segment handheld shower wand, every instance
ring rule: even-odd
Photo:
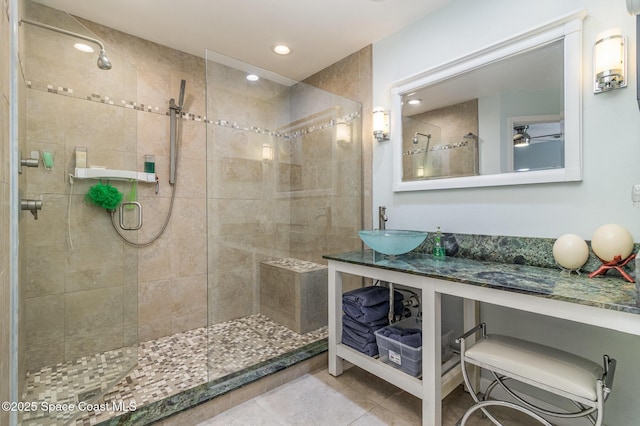
[[[169,103],[170,115],[170,171],[169,184],[174,185],[176,181],[177,147],[176,145],[177,141],[177,117],[181,112],[183,108],[184,97],[186,84],[186,80],[181,80],[181,84],[178,104],[175,103],[175,99],[171,98]]]

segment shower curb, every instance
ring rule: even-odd
[[[193,408],[264,378],[311,359],[316,356],[326,352],[328,348],[327,338],[311,343],[303,347],[248,368],[239,372],[202,384],[155,402],[139,407],[135,410],[106,420],[97,424],[99,426],[107,426],[146,425],[167,420],[169,417]]]

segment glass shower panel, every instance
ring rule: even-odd
[[[21,156],[40,158],[40,167],[23,170],[27,188],[22,198],[42,200],[43,206],[36,220],[27,211],[22,214],[25,232],[20,239],[25,248],[24,270],[26,286],[22,296],[24,309],[23,335],[26,342],[20,354],[24,371],[21,401],[74,404],[75,410],[22,412],[20,421],[24,424],[63,424],[78,414],[78,403],[93,403],[137,363],[137,250],[123,243],[113,229],[109,213],[104,209],[86,201],[87,190],[98,180],[74,178],[76,163],[76,148],[86,148],[87,167],[92,165],[121,170],[142,170],[136,146],[137,111],[134,107],[136,99],[136,69],[113,50],[106,49],[114,68],[106,72],[96,67],[97,53],[82,53],[72,47],[78,39],[43,28],[23,23],[21,45],[26,97],[26,151]],[[69,15],[34,2],[26,2],[25,18],[95,38],[96,37]],[[133,188],[130,182],[110,181],[121,193],[127,194]]]
[[[288,339],[305,341],[306,336],[287,330],[287,343],[271,334],[278,325],[262,314],[260,308],[260,280],[261,262],[282,259],[323,263],[322,255],[329,252],[355,250],[361,247],[356,233],[362,227],[361,136],[361,104],[308,85],[254,67],[207,50],[207,212],[208,234],[208,373],[211,380],[267,360],[292,350]],[[224,322],[242,317],[244,326],[225,329]],[[284,289],[283,299],[296,290]],[[249,74],[258,76],[257,80],[246,79]]]
[[[327,263],[321,258],[324,254],[355,250],[361,247],[357,233],[362,227],[362,178],[361,107],[359,103],[308,85],[304,83],[298,83],[292,87],[289,95],[291,104],[290,119],[286,129],[292,148],[291,162],[296,171],[291,175],[289,196],[291,216],[289,234],[289,256],[318,263]]]

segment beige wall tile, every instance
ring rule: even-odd
[[[66,260],[65,252],[59,249],[59,245],[55,243],[47,246],[43,246],[27,247],[26,252],[27,265],[26,266],[27,274],[25,296],[28,298],[64,293],[65,280]]]
[[[125,315],[105,329],[103,342],[115,342],[124,334],[146,340],[204,324],[207,314],[205,301],[209,299],[209,319],[215,322],[257,312],[259,301],[257,266],[260,260],[273,256],[294,256],[322,262],[321,254],[359,247],[359,239],[345,237],[361,226],[359,219],[363,214],[356,193],[360,183],[359,150],[333,146],[329,130],[303,137],[304,146],[248,131],[209,125],[196,121],[181,122],[181,146],[174,212],[164,235],[152,246],[136,250],[126,247],[112,229],[109,215],[102,209],[84,202],[84,195],[94,182],[75,180],[69,215],[67,174],[73,171],[74,146],[89,147],[89,163],[124,169],[142,169],[142,155],[154,153],[160,184],[158,195],[154,185],[138,184],[138,197],[144,207],[144,227],[131,238],[145,241],[154,236],[164,223],[172,191],[167,181],[169,167],[168,100],[179,95],[180,79],[187,79],[185,112],[205,116],[205,60],[179,52],[88,22],[83,23],[108,43],[110,57],[121,70],[108,74],[79,63],[58,72],[54,57],[46,53],[48,44],[31,39],[33,53],[27,74],[39,74],[40,81],[72,86],[75,92],[88,91],[158,107],[157,113],[144,112],[28,89],[28,145],[36,149],[56,147],[56,168],[51,172],[38,171],[25,177],[30,193],[44,194],[45,206],[37,222],[28,220],[27,238],[31,258],[29,291],[35,294],[57,294],[60,286],[52,276],[59,275],[57,255],[47,262],[37,261],[53,244],[63,248],[68,264],[65,276],[72,318],[88,313],[80,308],[79,293],[119,291],[127,293],[124,301],[111,300]],[[238,120],[239,124],[277,130],[290,123],[292,107],[285,95],[289,89],[267,81],[259,92],[248,92],[244,75],[222,66],[212,66],[206,71],[216,74],[217,96],[209,100],[213,117]],[[365,49],[308,81],[324,89],[370,102],[369,51]],[[67,354],[76,353],[89,335],[67,321]],[[325,190],[333,193],[299,206],[288,197],[289,191]],[[117,329],[114,324],[136,319],[135,306],[138,310],[138,331]],[[270,163],[262,160],[262,143],[272,144],[275,158]],[[127,183],[114,183],[125,195],[132,187]],[[108,75],[117,76],[118,86],[102,80]],[[46,270],[53,271],[48,280],[40,279]],[[305,97],[314,90],[300,86]],[[76,82],[77,76],[90,83],[84,86]],[[294,110],[304,116],[307,105]],[[57,41],[50,41],[50,49],[58,49]],[[368,121],[366,104],[362,120]],[[292,233],[291,222],[300,226]],[[107,314],[102,309],[96,310],[98,316]],[[329,211],[325,210],[328,203],[335,203]],[[120,267],[116,276],[109,272]]]

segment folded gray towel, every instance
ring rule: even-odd
[[[373,334],[377,330],[387,325],[388,325],[388,318],[384,318],[380,320],[368,323],[362,323],[355,320],[348,315],[344,314],[342,318],[343,327],[348,327],[355,331],[357,331],[362,334]]]
[[[347,326],[343,326],[343,335],[347,335],[355,341],[359,343],[364,345],[364,344],[376,342],[376,338],[374,333],[362,333],[356,330],[352,329]]]
[[[417,348],[422,346],[422,333],[420,329],[416,329],[408,328],[404,329],[391,326],[389,326],[380,330],[379,333],[380,334],[391,339],[412,347]]]
[[[343,312],[355,320],[362,323],[368,323],[387,318],[389,309],[388,303],[382,303],[377,305],[365,307],[350,303],[351,302],[343,302]],[[402,313],[402,309],[396,309],[396,314],[398,315]]]
[[[378,355],[378,347],[376,343],[367,343],[363,345],[357,342],[352,339],[347,335],[343,334],[342,343],[348,346],[372,357]]]
[[[343,303],[346,301],[353,303],[360,306],[372,306],[389,301],[389,288],[378,286],[370,286],[366,287],[360,288],[347,292],[343,294]],[[403,295],[396,291],[394,294],[394,299],[401,302],[403,299]]]
[[[367,288],[372,288],[386,290],[386,297],[383,302],[373,305],[363,306],[360,301],[351,297],[345,297],[348,293],[343,294],[343,312],[355,320],[362,323],[374,323],[378,325],[382,323],[376,322],[387,318],[389,309],[388,294],[388,290],[381,287],[364,287]],[[395,315],[401,315],[403,311],[403,295],[395,290],[394,295],[394,311]],[[375,293],[382,294],[381,290],[377,290]]]

